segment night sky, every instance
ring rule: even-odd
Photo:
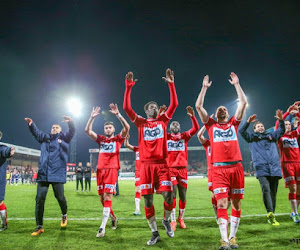
[[[213,113],[218,105],[226,105],[233,116],[237,103],[235,89],[227,80],[231,71],[237,73],[242,87],[248,98],[249,106],[246,116],[256,113],[267,128],[273,126],[275,120],[274,115],[277,108],[286,110],[291,103],[300,99],[299,91],[300,43],[300,1],[295,1],[153,1],[96,1],[83,0],[55,1],[0,1],[0,77],[1,119],[0,130],[4,133],[2,141],[14,144],[39,149],[39,145],[29,132],[24,117],[31,117],[42,131],[50,131],[51,125],[62,121],[61,115],[69,115],[65,103],[69,97],[76,96],[84,102],[83,114],[76,123],[77,131],[77,159],[82,162],[89,159],[88,149],[98,147],[83,131],[93,106],[99,106],[107,113],[109,103],[113,102],[118,104],[124,117],[129,121],[122,107],[125,87],[124,78],[127,71],[132,71],[139,80],[132,92],[132,105],[137,113],[144,115],[143,107],[146,102],[154,100],[161,104],[169,105],[169,94],[167,85],[161,78],[169,66],[175,73],[175,84],[179,100],[179,106],[174,116],[181,124],[183,130],[189,130],[191,123],[185,109],[189,105],[194,106],[196,99],[201,88],[204,75],[208,74],[213,82],[206,96],[205,107],[209,113]],[[96,133],[103,133],[104,121],[111,120],[115,122],[117,133],[121,130],[121,125],[113,115],[106,114],[96,118],[93,129]],[[137,131],[132,123],[131,144],[137,144]],[[199,145],[195,137],[189,145]]]

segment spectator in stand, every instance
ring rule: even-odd
[[[36,185],[37,176],[39,175],[37,174],[36,170],[33,174],[32,178],[32,182]]]
[[[78,192],[78,187],[80,181],[81,187],[81,192],[83,192],[83,171],[82,162],[79,162],[75,172],[76,172],[76,192]]]
[[[88,163],[87,161],[86,166],[84,169],[85,186],[85,191],[87,191],[87,185],[89,185],[89,191],[91,191],[91,165],[89,161]]]

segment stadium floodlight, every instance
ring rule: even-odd
[[[81,115],[82,105],[82,104],[78,98],[70,98],[67,102],[68,111],[72,113],[75,117],[79,117]]]

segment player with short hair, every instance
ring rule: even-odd
[[[171,226],[174,232],[176,229],[176,200],[177,188],[179,192],[179,210],[178,221],[181,228],[184,229],[187,227],[184,221],[184,216],[186,204],[186,200],[187,182],[188,181],[187,174],[188,158],[187,145],[189,141],[197,132],[199,128],[198,122],[195,116],[195,112],[191,106],[187,106],[187,113],[191,119],[193,125],[191,129],[182,133],[181,132],[180,122],[176,121],[171,122],[170,127],[171,133],[167,133],[167,137],[168,155],[167,161],[170,173],[172,183],[173,187],[173,207],[171,215]]]
[[[97,169],[97,184],[99,197],[101,202],[103,206],[103,214],[102,223],[99,228],[96,237],[105,237],[105,230],[109,215],[112,220],[112,228],[114,231],[117,227],[118,220],[114,214],[112,208],[112,198],[115,191],[116,183],[118,179],[118,171],[120,168],[120,154],[119,154],[121,146],[128,132],[130,127],[124,118],[120,113],[116,104],[110,104],[110,110],[109,111],[117,117],[121,123],[123,127],[121,131],[118,135],[115,135],[115,128],[113,122],[106,122],[104,125],[104,135],[100,135],[95,133],[92,129],[93,124],[95,119],[100,113],[100,107],[93,108],[91,115],[88,121],[86,126],[85,131],[90,138],[96,142],[99,146],[99,153]]]
[[[124,142],[125,147],[126,147],[131,150],[135,153],[135,185],[136,189],[135,194],[135,207],[136,205],[135,212],[134,211],[133,215],[141,215],[140,208],[141,193],[140,182],[140,165],[141,165],[139,153],[139,148],[136,146],[131,145],[129,142],[129,139],[130,137],[128,133],[127,135]]]
[[[124,98],[124,103],[123,107],[126,113],[138,129],[139,149],[141,163],[140,178],[141,190],[145,203],[145,214],[152,232],[152,237],[147,243],[147,245],[152,245],[157,243],[160,239],[157,227],[153,202],[153,197],[154,189],[162,193],[164,200],[164,218],[162,222],[169,237],[174,237],[174,233],[170,225],[169,218],[173,207],[172,194],[172,185],[166,160],[167,158],[167,137],[166,132],[167,126],[178,105],[178,101],[174,83],[174,73],[168,68],[166,72],[166,77],[162,77],[168,84],[170,92],[170,104],[166,113],[158,117],[158,106],[156,102],[152,101],[143,106],[148,119],[146,119],[136,114],[131,105],[131,91],[137,80],[134,80],[132,71],[128,73],[125,80],[126,88]]]
[[[298,208],[300,200],[300,156],[298,140],[300,132],[300,125],[294,130],[292,132],[291,122],[286,120],[285,121],[285,132],[278,142],[279,150],[281,157],[281,167],[286,189],[289,188],[289,199],[292,211],[290,216],[294,223],[300,223],[300,217],[298,213]],[[300,102],[296,102],[288,108],[287,112],[283,116],[283,120],[291,113],[296,114],[299,119],[300,117],[299,110],[299,106]],[[275,125],[275,131],[278,127],[278,121]]]
[[[235,88],[240,102],[234,116],[229,119],[229,114],[227,108],[223,106],[219,106],[216,111],[215,117],[217,118],[217,121],[208,116],[207,112],[203,106],[207,89],[211,86],[212,82],[210,81],[208,74],[204,77],[201,91],[196,102],[196,108],[200,117],[208,132],[211,145],[211,161],[213,165],[213,174],[212,178],[213,184],[213,190],[217,200],[217,214],[219,227],[222,239],[220,249],[238,248],[239,247],[236,242],[236,233],[239,225],[241,213],[241,199],[243,199],[244,191],[244,178],[243,167],[241,163],[242,158],[238,142],[238,127],[245,112],[247,104],[247,99],[240,85],[238,76],[232,72],[229,81]],[[229,193],[230,195],[232,208],[231,217],[230,235],[228,238],[228,215],[227,210]]]
[[[64,193],[64,185],[66,182],[66,166],[68,159],[68,152],[69,144],[75,133],[75,128],[71,118],[67,116],[63,116],[64,120],[63,122],[67,122],[69,127],[69,132],[62,132],[62,127],[58,124],[53,124],[50,133],[46,133],[38,129],[36,125],[31,118],[25,118],[25,120],[28,124],[29,130],[35,138],[41,145],[41,153],[38,172],[36,180],[38,184],[37,189],[35,214],[37,227],[31,235],[36,236],[44,232],[43,223],[44,207],[47,194],[50,184],[51,184],[56,198],[60,206],[62,214],[61,224],[61,228],[65,228],[67,225],[67,202]]]
[[[6,230],[7,228],[7,209],[4,202],[5,195],[6,181],[6,174],[7,168],[6,159],[11,157],[13,156],[15,152],[15,148],[13,147],[8,147],[4,145],[0,145],[0,232]],[[0,130],[0,142],[2,138],[2,133]]]

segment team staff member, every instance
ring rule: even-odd
[[[83,171],[84,171],[83,169],[82,162],[80,162],[79,161],[78,166],[76,166],[76,192],[78,192],[78,191],[79,181],[81,185],[81,192],[83,192]]]
[[[91,165],[89,161],[88,163],[87,161],[86,166],[84,169],[85,186],[85,191],[87,191],[87,184],[89,187],[89,191],[91,191]]]
[[[7,211],[6,207],[4,203],[5,194],[6,182],[6,174],[7,168],[6,159],[13,156],[15,152],[15,151],[14,147],[8,147],[4,145],[0,145],[0,221],[1,223],[0,232],[5,230],[6,228],[7,230]],[[2,138],[2,133],[0,130],[0,142]]]
[[[31,118],[25,118],[30,131],[35,138],[41,145],[41,154],[39,162],[39,167],[36,181],[38,184],[37,189],[35,214],[37,227],[31,235],[36,236],[44,232],[43,223],[44,207],[48,189],[51,183],[56,198],[60,206],[62,213],[61,227],[63,228],[67,226],[67,202],[64,193],[64,183],[66,183],[66,165],[68,161],[68,152],[69,144],[75,133],[75,128],[71,118],[67,116],[63,116],[64,120],[63,122],[67,122],[69,127],[69,132],[62,132],[61,126],[57,124],[52,125],[51,131],[50,133],[46,133],[38,129],[36,125]]]
[[[266,132],[264,126],[262,122],[256,120],[256,116],[255,114],[249,117],[247,121],[239,130],[240,133],[245,140],[249,145],[250,150],[254,167],[255,168],[256,176],[260,183],[264,204],[267,211],[267,219],[270,224],[274,226],[278,226],[279,224],[275,218],[276,198],[278,186],[279,179],[283,178],[282,177],[280,163],[280,159],[276,143],[284,133],[285,129],[281,111],[277,109],[276,113],[276,117],[279,121],[280,125],[280,128],[272,133]],[[252,123],[254,123],[254,132],[247,132],[248,127]]]

